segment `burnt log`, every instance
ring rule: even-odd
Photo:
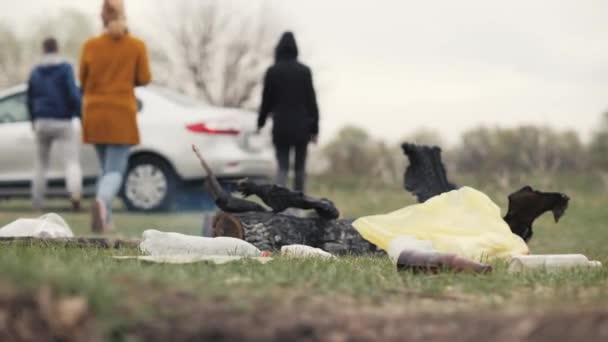
[[[359,233],[353,228],[351,220],[327,220],[316,217],[299,217],[286,214],[278,214],[267,212],[233,213],[220,212],[213,218],[213,236],[228,236],[242,239],[262,250],[275,251],[286,245],[299,244],[320,248],[332,254],[341,255],[349,254],[356,255],[375,253],[383,253],[375,246],[361,237]]]

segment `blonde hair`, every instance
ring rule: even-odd
[[[124,4],[123,0],[104,0],[102,8],[101,16],[104,28],[111,34],[117,36],[123,35],[126,31],[127,27],[126,22],[126,18]]]

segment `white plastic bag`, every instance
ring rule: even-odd
[[[29,219],[21,218],[1,228],[0,229],[0,237],[25,237],[48,238],[72,238],[74,235],[68,224],[58,215],[53,213],[50,213],[35,219]]]
[[[152,255],[217,255],[230,256],[259,257],[262,253],[259,249],[247,242],[239,239],[228,237],[222,237],[210,238],[197,236],[193,236],[169,232],[163,232],[156,230],[146,230],[143,234],[143,240],[140,244],[141,251],[147,254]]]
[[[300,258],[319,257],[328,259],[335,258],[335,256],[321,249],[309,246],[303,245],[289,245],[281,247],[281,255],[289,257]]]

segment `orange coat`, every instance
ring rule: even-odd
[[[135,86],[146,85],[151,81],[151,76],[146,47],[144,42],[128,34],[117,38],[105,33],[97,37],[90,39],[85,43],[82,53],[80,67],[80,80],[83,92],[83,142],[94,144],[125,144],[134,145],[140,142],[139,132],[137,124],[137,105],[134,90]]]

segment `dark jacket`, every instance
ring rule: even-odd
[[[73,71],[71,65],[66,62],[61,61],[55,56],[45,56],[42,63],[34,68],[31,73],[28,84],[27,97],[27,104],[31,120],[42,119],[59,119],[70,120],[72,117],[80,115],[81,98],[79,89],[76,85]]]
[[[262,100],[258,121],[258,129],[263,127],[269,115],[273,115],[273,141],[275,145],[290,145],[310,142],[311,137],[318,134],[319,113],[313,83],[311,70],[297,60],[298,50],[293,33],[287,32],[281,38],[275,50],[275,64],[268,69],[265,76]]]

